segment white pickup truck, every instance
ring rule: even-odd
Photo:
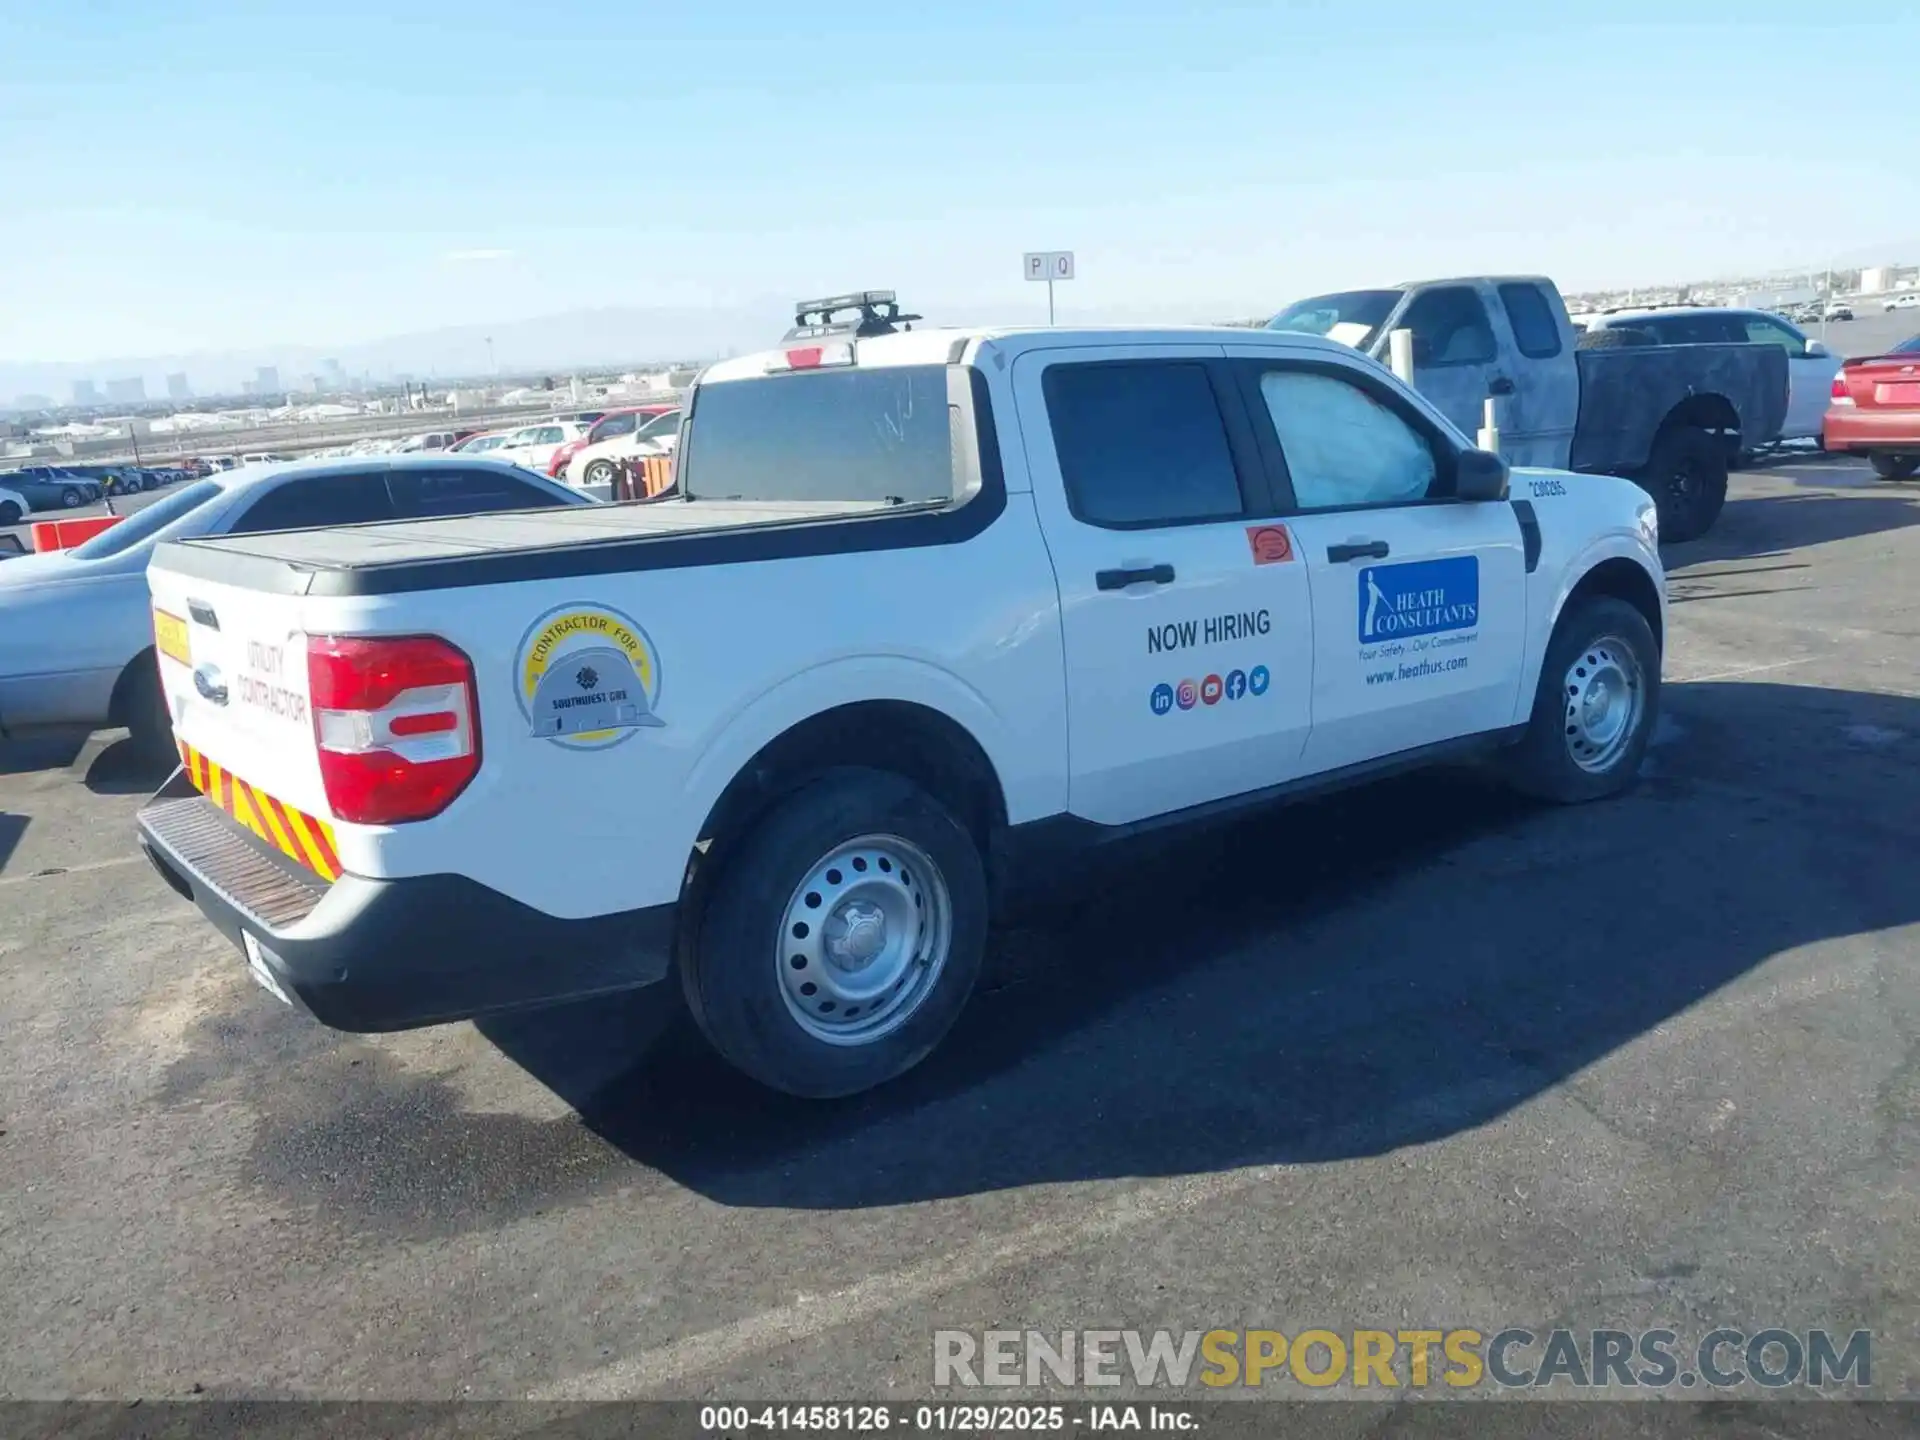
[[[143,846],[164,878],[242,948],[260,983],[328,1025],[361,1032],[406,1028],[616,992],[677,976],[699,1024],[722,1055],[769,1086],[812,1097],[861,1091],[915,1065],[954,1023],[979,972],[990,920],[1031,881],[1054,887],[1074,851],[1447,758],[1488,757],[1526,791],[1562,803],[1606,796],[1632,783],[1657,708],[1666,600],[1652,501],[1630,481],[1516,469],[1472,447],[1437,410],[1351,348],[1310,336],[1230,330],[899,330],[869,308],[854,332],[829,329],[707,370],[688,403],[675,490],[655,502],[199,540],[162,547],[150,570],[162,672],[184,765],[138,817]]]

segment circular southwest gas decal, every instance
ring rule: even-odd
[[[639,729],[663,727],[656,713],[660,693],[660,664],[650,640],[635,622],[619,612],[595,605],[564,605],[545,615],[525,634],[517,651],[514,672],[516,698],[534,736],[569,748],[598,749],[620,744]]]

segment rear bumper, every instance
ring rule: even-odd
[[[1920,408],[1880,409],[1851,406],[1834,406],[1826,412],[1823,425],[1823,441],[1825,448],[1832,451],[1885,450],[1920,452]]]
[[[197,793],[180,771],[137,817],[140,845],[163,879],[238,947],[251,935],[262,967],[283,996],[331,1028],[360,1033],[400,1030],[617,993],[660,981],[670,971],[677,906],[667,905],[580,920],[554,918],[460,875],[437,875],[378,880],[348,874],[330,885],[257,842]]]

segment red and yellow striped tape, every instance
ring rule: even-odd
[[[210,801],[256,836],[331,883],[342,873],[332,826],[280,801],[222,768],[218,763],[182,742],[178,744],[185,768],[194,784]]]

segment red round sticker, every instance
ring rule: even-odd
[[[1247,534],[1255,565],[1287,562],[1294,558],[1289,533],[1283,524],[1248,527]]]
[[[1210,706],[1218,703],[1222,697],[1225,683],[1219,674],[1209,674],[1201,683],[1201,696],[1203,703]]]

